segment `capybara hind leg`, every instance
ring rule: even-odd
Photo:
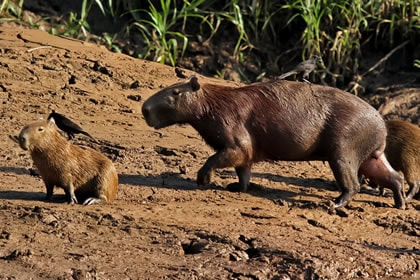
[[[337,160],[335,161],[330,161],[330,166],[332,170],[337,183],[342,190],[342,192],[340,196],[336,198],[335,203],[335,208],[345,207],[348,204],[355,193],[359,192],[360,188],[359,178],[357,173],[352,166],[348,163],[342,160]]]
[[[417,196],[415,195],[419,193],[420,185],[420,181],[416,181],[414,182],[408,182],[409,186],[409,189],[407,194],[406,201],[408,201],[412,199],[412,198]]]
[[[366,159],[361,165],[359,171],[373,182],[377,184],[382,187],[390,188],[393,192],[395,207],[401,209],[405,209],[405,202],[403,188],[403,179],[398,172],[393,169],[383,153],[378,159],[372,158]]]
[[[234,192],[247,192],[251,175],[251,169],[250,165],[245,167],[236,167],[235,169],[239,179],[239,183],[232,183],[227,186],[227,190]]]

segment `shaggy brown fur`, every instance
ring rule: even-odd
[[[411,199],[419,192],[420,184],[420,128],[416,125],[400,120],[390,120],[385,122],[388,131],[387,140],[386,139],[387,145],[385,151],[385,153],[390,163],[393,167],[395,169],[402,172],[409,186],[409,189],[407,195],[407,200]]]
[[[386,131],[384,121],[375,109],[358,97],[334,88],[298,82],[278,81],[259,83],[237,88],[211,84],[200,85],[196,76],[188,80],[168,87],[156,93],[143,104],[142,111],[148,125],[158,129],[174,124],[191,124],[209,145],[215,149],[216,154],[210,157],[198,172],[197,181],[199,185],[209,184],[213,170],[220,168],[235,167],[240,182],[227,187],[232,190],[246,191],[249,183],[253,163],[264,160],[323,160],[328,161],[339,186],[344,190],[336,201],[336,207],[345,206],[360,188],[358,177],[359,171],[374,181],[380,181],[393,190],[396,208],[404,208],[405,204],[402,189],[402,178],[389,165],[383,153],[385,146]]]
[[[34,162],[46,186],[47,192],[46,199],[49,200],[52,198],[54,186],[63,188],[67,196],[69,203],[77,203],[82,200],[84,205],[105,202],[113,202],[116,196],[118,185],[118,176],[115,168],[111,160],[104,155],[90,148],[83,148],[72,144],[65,138],[61,135],[56,126],[53,118],[47,121],[39,121],[26,125],[22,130],[18,138],[21,148],[29,151]]]

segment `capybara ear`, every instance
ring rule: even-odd
[[[200,85],[198,81],[198,78],[194,75],[193,74],[190,78],[190,80],[191,86],[193,91],[198,91],[200,89]]]

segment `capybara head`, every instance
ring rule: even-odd
[[[22,149],[32,151],[37,147],[48,147],[50,144],[52,139],[58,137],[62,137],[59,132],[56,126],[53,117],[49,120],[45,120],[34,122],[25,126],[21,131],[18,138],[19,144]]]
[[[200,89],[200,85],[196,76],[192,76],[185,82],[177,83],[162,90],[150,97],[142,106],[142,112],[148,125],[157,129],[169,126],[178,123],[184,123],[185,113],[189,112],[188,103],[188,99],[195,97],[190,93],[196,92]]]

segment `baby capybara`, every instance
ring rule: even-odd
[[[296,161],[319,160],[328,161],[336,180],[342,191],[341,195],[336,199],[335,206],[340,207],[347,205],[354,194],[361,190],[358,176],[359,172],[378,184],[383,185],[393,190],[395,207],[405,209],[402,177],[389,164],[384,154],[386,135],[385,123],[377,111],[367,103],[358,97],[335,88],[319,85],[281,80],[253,84],[241,87],[233,87],[215,84],[200,84],[197,77],[193,76],[186,81],[172,85],[161,90],[146,100],[142,107],[142,112],[148,125],[157,129],[176,124],[190,124],[216,152],[206,162],[198,172],[197,181],[199,185],[209,184],[213,170],[220,168],[234,167],[239,178],[239,183],[230,184],[227,189],[245,192],[249,184],[252,164],[264,160],[277,160]]]
[[[111,160],[104,155],[88,147],[80,147],[69,142],[59,131],[55,123],[53,118],[46,121],[40,121],[34,122],[25,126],[20,133],[18,139],[21,148],[29,151],[34,162],[46,186],[47,192],[46,199],[51,200],[55,186],[63,188],[70,204],[81,202],[86,205],[105,202],[113,202],[116,196],[118,185],[118,176],[115,167]]]
[[[419,192],[420,184],[420,128],[416,125],[405,121],[397,120],[386,121],[386,125],[388,133],[386,141],[386,146],[385,153],[389,161],[393,168],[403,173],[405,179],[409,185],[409,189],[407,193],[407,201],[411,199]]]

